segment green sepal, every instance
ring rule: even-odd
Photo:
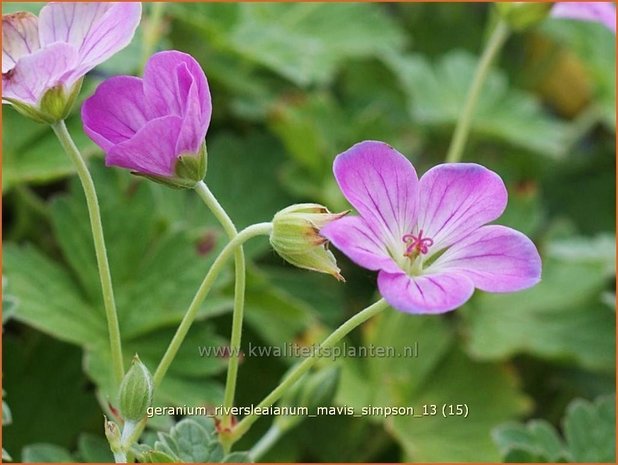
[[[202,181],[206,175],[207,167],[207,150],[204,142],[197,156],[193,154],[179,155],[175,168],[175,173],[178,178],[185,179],[194,180],[196,183]]]
[[[207,151],[205,142],[197,154],[185,154],[178,156],[175,168],[175,176],[161,176],[136,172],[131,173],[137,175],[166,186],[177,189],[193,189],[198,183],[204,179],[207,169]]]
[[[53,124],[54,122],[52,118],[44,114],[36,108],[30,105],[11,98],[3,97],[3,101],[10,103],[11,105],[17,112],[31,120],[32,120],[38,123],[47,124]]]
[[[3,97],[3,99],[11,104],[19,113],[36,122],[46,124],[53,124],[67,118],[78,96],[82,86],[83,78],[81,78],[73,85],[68,93],[62,83],[47,90],[41,99],[38,106],[31,105],[12,98]]]
[[[40,105],[41,112],[51,118],[53,122],[64,120],[69,114],[78,96],[83,81],[83,77],[73,85],[68,93],[63,85],[58,85],[47,90],[41,100]]]

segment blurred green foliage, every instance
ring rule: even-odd
[[[615,460],[603,422],[614,424],[615,410],[607,400],[582,401],[615,392],[615,309],[613,293],[615,274],[615,43],[613,34],[594,24],[550,19],[538,29],[511,37],[483,90],[464,159],[485,164],[506,179],[510,203],[500,222],[524,231],[536,241],[544,260],[543,281],[532,290],[512,295],[477,294],[463,309],[441,317],[409,316],[390,311],[349,337],[347,343],[404,347],[418,343],[419,358],[341,359],[335,363],[340,371],[334,406],[407,406],[468,404],[469,417],[336,417],[308,419],[284,436],[263,458],[274,461],[354,461]],[[277,210],[301,200],[323,202],[335,211],[348,208],[330,173],[333,157],[361,139],[382,139],[410,157],[420,173],[443,159],[481,48],[491,6],[486,4],[252,4],[166,4],[155,49],[174,48],[194,54],[207,72],[213,98],[213,122],[207,138],[210,165],[206,181],[239,227],[270,219]],[[83,193],[69,161],[50,131],[3,107],[3,169],[4,269],[8,293],[3,295],[4,315],[13,314],[4,329],[4,385],[14,421],[4,429],[4,446],[14,459],[23,461],[110,460],[102,434],[101,408],[109,414],[115,398],[110,377],[105,321]],[[165,188],[103,166],[101,155],[84,134],[76,111],[69,119],[68,128],[88,158],[99,193],[127,363],[135,351],[153,371],[211,261],[226,242],[224,234],[194,194]],[[347,283],[291,268],[274,256],[264,240],[248,244],[249,270],[244,344],[313,343],[375,298],[375,277],[338,255]],[[224,346],[229,335],[233,286],[231,268],[213,290],[155,399],[157,405],[215,405],[221,402],[226,359],[199,357],[198,345]],[[296,359],[245,359],[241,367],[237,404],[258,403]],[[138,73],[151,44],[138,33],[132,45],[91,73],[85,82],[81,97],[86,98],[103,78],[118,73]],[[238,446],[247,450],[270,425],[263,418]],[[40,9],[40,4],[3,3],[3,12]],[[169,430],[173,419],[157,418],[152,428]],[[145,5],[143,27],[149,24],[152,5]],[[597,449],[585,449],[593,435]],[[511,421],[534,419],[525,426]]]

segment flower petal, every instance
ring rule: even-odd
[[[327,239],[338,249],[351,259],[356,264],[370,270],[385,270],[397,273],[400,269],[389,255],[385,245],[375,234],[362,217],[347,216],[340,219],[333,221],[320,229],[320,234]]]
[[[490,292],[513,292],[528,288],[538,283],[541,275],[541,261],[538,251],[530,239],[520,232],[507,227],[496,225],[488,225],[480,228],[452,246],[427,269],[445,272],[454,270],[469,277],[477,288]]]
[[[616,31],[616,9],[612,2],[557,2],[553,7],[551,13],[553,17],[572,19],[597,22],[605,26],[615,33]]]
[[[15,67],[7,73],[3,74],[3,80],[2,97],[15,99],[33,105],[37,105],[45,92],[58,84],[62,84],[64,74],[76,64],[77,54],[74,48],[70,45],[62,43],[57,43],[21,58]]]
[[[175,116],[166,116],[148,122],[133,138],[112,147],[106,158],[106,166],[117,166],[133,170],[139,173],[169,177],[174,175],[174,170],[177,158],[176,145],[182,124],[182,118]]]
[[[504,211],[507,201],[507,191],[501,178],[495,173],[480,165],[468,163],[438,165],[425,173],[420,181],[418,229],[423,231],[423,235],[432,239],[435,244],[430,249],[429,255],[453,244],[481,226],[498,218]]]
[[[385,143],[373,141],[360,142],[336,157],[334,164],[334,173],[340,188],[347,199],[360,214],[377,237],[395,251],[403,250],[403,235],[409,232],[416,218],[418,187],[418,179],[414,167],[407,158]]]
[[[130,139],[147,123],[142,79],[123,75],[109,79],[100,84],[93,95],[85,101],[82,107],[82,118],[85,131],[106,153],[115,145]]]
[[[185,106],[182,114],[184,115],[182,129],[178,140],[177,153],[197,153],[203,144],[207,131],[210,119],[210,112],[209,110],[207,120],[202,117],[201,101],[199,95],[198,83],[194,82],[187,66],[183,64],[178,69],[179,82],[191,82],[185,101]]]
[[[18,60],[22,57],[30,54],[40,49],[38,29],[38,18],[30,12],[20,12],[2,16],[2,45],[3,49],[2,58],[2,72],[3,74],[14,68]]]
[[[151,117],[156,117],[173,114],[179,116],[183,116],[191,110],[189,98],[194,85],[199,105],[199,127],[208,127],[212,110],[210,93],[206,77],[202,69],[195,59],[189,55],[178,51],[165,51],[154,54],[147,62],[144,72],[144,89]]]
[[[473,283],[467,276],[454,272],[441,272],[418,276],[410,276],[402,272],[392,273],[381,271],[378,276],[378,287],[381,294],[391,306],[400,311],[416,314],[432,314],[441,313],[453,310],[461,306],[472,296],[474,289]]]
[[[133,37],[141,17],[141,2],[87,2],[83,3],[67,2],[53,2],[43,7],[39,15],[39,21],[41,44],[45,46],[57,42],[64,42],[72,44],[78,51],[79,64],[72,74],[72,79],[77,79],[96,66],[106,60],[129,44]]]

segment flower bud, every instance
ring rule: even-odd
[[[339,280],[344,280],[336,263],[335,257],[327,248],[328,241],[320,235],[320,229],[331,222],[345,216],[348,212],[333,214],[329,212],[327,208],[318,204],[296,204],[279,211],[273,218],[273,227],[270,239],[271,244],[275,251],[285,260],[295,266],[332,275]]]
[[[519,2],[497,2],[495,5],[499,15],[513,30],[520,31],[537,25],[549,16],[553,3]]]
[[[28,118],[40,123],[52,124],[65,119],[69,114],[76,100],[80,90],[83,79],[80,79],[67,90],[64,85],[60,84],[50,88],[44,93],[38,105],[35,105],[8,97],[3,97],[3,100],[9,102],[14,109]]]
[[[136,355],[133,360],[132,365],[122,381],[120,388],[119,402],[120,412],[125,421],[137,422],[141,420],[146,416],[147,410],[152,404],[154,387],[152,378],[150,373],[146,367]]]

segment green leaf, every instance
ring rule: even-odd
[[[370,357],[365,364],[356,363],[357,369],[350,369],[348,359],[343,360],[344,367],[340,391],[336,399],[339,404],[350,405],[358,409],[368,406],[397,407],[413,407],[420,417],[409,415],[367,418],[376,422],[381,422],[403,448],[406,461],[465,461],[472,460],[491,461],[497,459],[497,452],[491,440],[490,429],[498,422],[512,418],[526,409],[528,403],[519,390],[513,373],[496,364],[480,363],[473,361],[454,345],[453,334],[446,320],[430,316],[413,316],[388,309],[365,334],[364,344],[393,349],[389,357]],[[466,404],[470,417],[458,416],[442,417],[442,405]],[[423,415],[423,405],[436,405],[437,416]]]
[[[260,65],[286,78],[300,86],[307,86],[315,83],[322,84],[330,81],[343,61],[350,58],[378,56],[384,49],[400,49],[403,44],[403,35],[394,23],[377,5],[336,3],[278,4],[271,3],[251,4],[241,3],[237,5],[219,5],[209,4],[194,5],[176,4],[172,10],[177,17],[197,29],[214,47],[233,52],[246,60]]]
[[[504,457],[510,461],[515,461],[519,462],[524,459],[533,458],[535,462],[564,462],[568,457],[568,452],[564,443],[552,425],[543,420],[534,420],[525,425],[517,423],[509,423],[496,428],[493,433],[493,439],[501,450]]]
[[[2,326],[13,316],[18,305],[18,301],[16,297],[11,294],[6,278],[3,275],[2,280]]]
[[[214,336],[210,328],[199,324],[194,324],[162,383],[155,392],[155,405],[171,406],[215,404],[221,403],[223,390],[219,382],[209,378],[225,368],[227,360],[213,356],[209,358],[200,357],[199,347],[203,345],[224,346],[221,338]],[[174,329],[170,328],[163,331],[158,331],[127,342],[123,348],[125,355],[136,353],[153,373],[174,333]],[[86,371],[97,384],[99,388],[112,403],[116,405],[115,391],[116,387],[109,365],[110,356],[108,345],[106,344],[96,350],[87,352],[85,366]],[[130,362],[127,356],[126,363]]]
[[[79,436],[77,453],[83,462],[96,463],[109,463],[114,461],[113,455],[110,449],[110,446],[105,438],[88,433],[84,433]]]
[[[3,336],[3,349],[12,356],[4,359],[3,368],[3,384],[9,393],[13,422],[10,427],[3,429],[3,444],[11,453],[15,457],[24,446],[34,442],[52,443],[67,448],[74,446],[78,432],[94,430],[100,428],[101,420],[100,408],[93,395],[89,381],[82,371],[82,362],[81,351],[75,347],[44,336],[24,327],[18,336],[8,333]],[[41,396],[41,386],[45,386],[45,394]]]
[[[569,405],[563,425],[566,439],[574,462],[606,462],[615,463],[616,447],[616,405],[614,396],[598,398],[594,403],[582,400],[575,400]]]
[[[23,448],[22,453],[22,461],[25,463],[72,463],[76,461],[68,450],[53,444],[39,443],[30,445]]]
[[[615,369],[615,313],[601,302],[601,295],[609,278],[605,256],[593,262],[584,257],[581,261],[575,261],[571,258],[560,260],[548,258],[544,260],[541,282],[531,289],[513,294],[480,294],[463,312],[468,325],[468,349],[475,357],[485,360],[504,359],[519,353],[527,353],[549,359],[574,362],[589,369],[608,371]],[[564,249],[560,246],[549,253],[564,255]]]
[[[498,365],[474,362],[457,350],[453,350],[440,363],[419,391],[411,393],[407,400],[418,408],[422,405],[437,405],[438,413],[444,405],[466,404],[469,414],[468,418],[461,416],[444,418],[440,415],[417,418],[409,416],[399,416],[393,417],[391,428],[393,435],[403,446],[407,460],[426,461],[496,461],[498,454],[491,440],[490,431],[496,423],[518,416],[526,410],[527,403],[518,388],[516,379],[511,372]]]
[[[577,399],[569,403],[563,423],[565,439],[561,438],[553,426],[543,420],[531,420],[527,424],[509,423],[495,429],[493,435],[494,440],[502,452],[505,462],[585,462],[590,463],[615,462],[615,433],[615,396],[598,397],[595,402]]]
[[[155,195],[175,195],[175,191],[168,189],[155,193],[147,184],[124,172],[104,168],[98,163],[91,166],[98,192],[110,266],[113,278],[120,323],[125,338],[131,338],[179,322],[217,252],[223,245],[218,239],[206,255],[198,253],[193,236],[185,229],[175,229],[172,225],[162,228],[161,219],[155,213]],[[100,284],[86,205],[81,185],[74,179],[71,185],[71,194],[54,199],[51,210],[54,231],[66,258],[91,302],[103,311]]]
[[[250,270],[247,277],[246,298],[246,321],[265,341],[272,345],[277,346],[287,341],[293,340],[305,331],[318,325],[314,310],[307,304],[271,284],[267,275],[255,270]]]
[[[567,133],[565,124],[552,118],[544,112],[539,102],[531,95],[523,91],[510,88],[505,74],[498,70],[492,70],[487,78],[477,104],[471,127],[473,133],[483,138],[499,140],[546,156],[555,157],[562,155]],[[433,127],[446,127],[450,129],[458,119],[477,65],[477,58],[460,50],[445,55],[435,64],[428,63],[425,58],[419,55],[402,56],[393,53],[385,54],[384,58],[400,81],[409,98],[411,115],[418,123]]]
[[[104,316],[95,308],[84,301],[69,272],[61,266],[48,258],[31,246],[19,247],[12,244],[4,244],[4,270],[10,281],[12,290],[19,299],[20,304],[15,313],[15,319],[50,334],[61,340],[87,346],[107,338]]]
[[[218,137],[210,139],[208,143],[209,162],[206,178],[207,184],[239,228],[243,228],[257,222],[271,221],[275,213],[293,202],[277,181],[278,170],[284,159],[283,152],[273,137],[254,133],[242,138],[237,137],[230,133],[221,133]],[[267,246],[267,241],[258,239],[254,242],[262,243],[262,252]]]
[[[593,238],[581,237],[570,237],[562,239],[555,239],[549,243],[546,249],[547,256],[569,263],[588,264],[595,264],[603,266],[606,275],[609,276],[616,274],[616,264],[615,260],[616,250],[616,240],[614,235],[606,234],[600,234]]]
[[[47,126],[35,123],[18,114],[12,109],[8,109],[3,114],[3,138],[2,142],[3,156],[2,189],[7,192],[14,184],[25,183],[45,184],[74,173],[75,169],[70,159],[64,152],[55,135]],[[68,118],[67,125],[77,144],[83,152],[86,157],[95,153],[94,145],[83,132],[79,118]]]
[[[223,448],[214,435],[214,422],[210,419],[207,426],[203,420],[199,422],[191,418],[185,418],[173,427],[169,433],[159,433],[159,439],[155,444],[155,450],[163,452],[184,462],[196,463],[197,462],[221,462],[224,456]]]

